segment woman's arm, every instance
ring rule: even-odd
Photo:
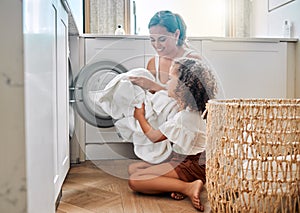
[[[165,135],[162,134],[160,130],[154,129],[153,128],[146,119],[145,116],[145,106],[143,102],[142,107],[143,108],[135,108],[134,115],[135,119],[137,119],[143,131],[148,138],[154,143],[162,141],[166,139],[167,139]]]

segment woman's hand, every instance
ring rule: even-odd
[[[140,108],[135,107],[134,114],[134,118],[138,120],[142,117],[145,117],[145,105],[146,104],[142,103],[142,107]]]
[[[154,88],[155,82],[149,79],[144,77],[130,76],[129,79],[132,83],[141,87],[144,89],[148,90],[152,90]]]
[[[129,79],[132,83],[141,87],[144,89],[148,90],[152,93],[154,93],[161,90],[165,90],[166,88],[147,78],[143,77],[130,76]]]

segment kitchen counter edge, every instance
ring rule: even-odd
[[[247,42],[298,42],[299,38],[288,38],[262,37],[255,37],[241,38],[221,37],[188,37],[187,40],[205,40],[218,41]],[[79,37],[101,39],[118,38],[123,39],[121,38],[128,39],[140,39],[145,40],[149,39],[149,36],[145,35],[107,35],[87,34],[83,34]]]

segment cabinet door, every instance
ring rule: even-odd
[[[195,50],[200,54],[202,54],[202,41],[197,39],[198,40],[194,39],[189,39],[187,43],[190,48]]]
[[[145,42],[144,46],[145,44],[145,62],[144,66],[146,69],[149,60],[157,54],[154,48],[151,43],[150,39],[148,38],[147,38],[143,41]]]
[[[63,10],[62,5],[59,4],[57,9],[56,26],[56,80],[55,78],[56,86],[56,113],[57,139],[54,145],[55,154],[54,158],[55,164],[55,176],[54,180],[55,186],[55,198],[57,198],[65,178],[69,169],[70,164],[69,153],[69,136],[68,132],[69,128],[69,113],[68,102],[69,98],[68,91],[68,57],[68,30],[67,28],[68,24],[67,13]]]
[[[285,98],[287,95],[287,46],[286,42],[254,42],[222,41],[203,41],[202,51],[204,55],[215,69],[222,84],[226,99],[227,98]]]
[[[139,39],[129,38],[85,38],[85,64],[95,63],[101,60],[111,60],[121,64],[128,69],[143,67],[145,62],[144,55],[144,41]]]
[[[26,180],[27,186],[27,212],[33,213],[48,212],[55,212],[54,183],[54,144],[57,140],[56,111],[56,34],[56,21],[57,11],[50,1],[39,0],[37,1],[23,1],[24,12],[23,16],[24,20],[23,24],[24,30],[24,53],[25,79],[24,83],[25,87],[26,137],[26,164],[27,176]]]

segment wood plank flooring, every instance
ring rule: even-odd
[[[89,161],[72,165],[62,188],[62,197],[59,205],[57,209],[57,213],[186,213],[199,212],[191,205],[189,198],[179,201],[171,199],[168,194],[164,195],[145,195],[133,192],[128,186],[127,181],[128,177],[127,170],[127,166],[137,160],[131,159],[127,159],[125,160]],[[207,191],[204,189],[201,195],[201,201],[205,206],[205,212],[210,212],[210,208],[207,199]]]

